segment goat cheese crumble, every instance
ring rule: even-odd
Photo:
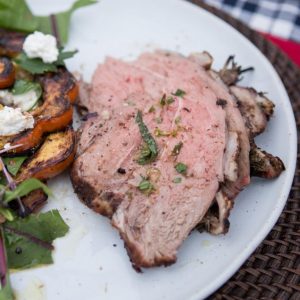
[[[27,129],[35,127],[34,126],[34,120],[33,116],[27,113],[23,114],[20,108],[12,108],[7,106],[3,106],[5,107],[0,111],[0,135],[7,136],[13,135],[23,131]]]
[[[22,113],[30,110],[36,103],[38,99],[38,96],[36,91],[34,90],[30,90],[24,94],[16,95],[7,90],[0,90],[0,103],[6,106],[13,106],[21,109]]]
[[[29,58],[40,58],[42,59],[44,63],[52,63],[56,61],[57,61],[59,53],[57,46],[57,42],[55,37],[51,35],[42,33],[42,32],[35,31],[33,34],[28,35],[24,42],[23,47],[23,49],[26,54]]]

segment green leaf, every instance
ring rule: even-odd
[[[20,157],[8,158],[3,158],[4,164],[6,165],[7,169],[10,173],[11,175],[15,176],[18,172],[23,163],[28,157],[26,156],[18,156]]]
[[[142,192],[147,195],[149,195],[153,192],[154,192],[155,189],[153,184],[148,180],[144,178],[143,178],[141,182],[139,184],[138,189]]]
[[[34,16],[27,5],[25,0],[0,0],[0,27],[6,28],[12,30],[28,32],[32,32],[37,30],[46,33],[55,35],[55,32],[53,32],[53,28],[56,27],[60,42],[63,44],[67,43],[71,16],[74,11],[80,8],[89,5],[94,4],[98,1],[92,0],[79,0],[74,3],[71,8],[63,12],[58,13],[51,16]],[[56,26],[53,26],[52,22],[53,20]]]
[[[23,69],[27,71],[32,74],[42,74],[46,72],[53,72],[57,71],[57,67],[53,64],[48,63],[44,63],[41,58],[29,58],[25,53],[21,53],[15,58],[15,62]]]
[[[82,7],[97,3],[97,1],[93,0],[77,0],[71,7],[71,8],[63,12],[58,13],[53,15],[53,19],[55,23],[57,29],[57,33],[59,37],[59,41],[63,44],[65,44],[68,40],[68,35],[70,24],[70,20],[73,12],[78,9]],[[51,20],[49,16],[42,16],[38,17],[35,18],[38,22],[38,29],[43,32],[46,33],[53,34],[55,35],[53,31],[53,26]]]
[[[78,52],[78,50],[70,51],[63,52],[63,49],[60,49],[58,58],[56,62],[55,61],[55,65],[60,66],[65,66],[64,60],[71,58]]]
[[[187,169],[187,165],[186,165],[183,163],[180,162],[176,164],[175,167],[176,171],[181,174],[186,174]]]
[[[180,152],[182,147],[183,147],[183,143],[181,141],[175,145],[172,151],[172,155],[175,156],[179,155]]]
[[[12,90],[12,93],[15,95],[19,95],[24,94],[32,90],[36,91],[37,96],[38,100],[41,96],[42,94],[42,89],[40,84],[39,83],[21,79],[22,80],[16,80],[14,86]]]
[[[0,300],[14,300],[15,298],[13,294],[10,282],[8,269],[7,265],[7,261],[6,248],[3,228],[1,225],[0,230],[0,271],[1,275],[0,286]],[[4,281],[6,284],[3,286]]]
[[[37,30],[38,24],[38,20],[34,17],[29,8],[24,0],[0,0],[0,27],[6,28],[11,30],[28,32],[32,32]]]
[[[186,92],[180,89],[176,89],[178,90],[174,93],[171,94],[178,97],[183,97],[186,93]]]
[[[40,181],[39,180],[34,178],[31,178],[24,181],[20,184],[19,184],[15,190],[11,191],[6,191],[5,194],[4,198],[4,202],[7,203],[19,197],[22,197],[37,189],[41,189],[49,196],[53,195],[52,194],[51,190],[44,184]]]
[[[141,135],[144,142],[144,145],[140,154],[140,156],[137,162],[142,165],[153,162],[157,157],[158,155],[158,149],[157,145],[155,141],[144,122],[143,121],[142,112],[139,110],[136,117],[136,123],[138,124]]]
[[[0,300],[15,300],[15,297],[14,297],[10,282],[9,278],[9,274],[7,273],[6,275],[7,281],[6,285],[0,289]]]
[[[13,212],[9,209],[8,208],[4,208],[0,206],[0,213],[5,219],[9,221],[13,221],[14,220],[14,216]]]
[[[52,242],[57,238],[65,236],[69,229],[68,225],[65,223],[57,210],[55,210],[37,215],[31,215],[24,219],[18,219],[12,222],[5,223],[4,228],[9,269],[23,269],[43,264],[50,264],[53,262],[52,255],[52,251],[54,248]]]
[[[180,183],[181,183],[182,179],[181,177],[177,177],[173,179],[173,183],[177,184]]]

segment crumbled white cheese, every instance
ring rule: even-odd
[[[109,120],[110,118],[110,112],[107,110],[103,110],[105,111],[102,111],[101,115],[104,120]]]
[[[23,49],[26,54],[29,58],[40,58],[42,59],[44,63],[52,63],[56,61],[57,61],[59,52],[57,46],[57,42],[54,36],[40,32],[37,31],[32,34],[28,35],[24,42],[23,47]]]
[[[0,90],[0,103],[7,106],[12,105],[13,105],[13,94],[8,90]]]
[[[0,90],[0,103],[6,106],[12,106],[20,108],[22,112],[25,112],[29,110],[36,104],[38,96],[36,91],[35,90],[31,90],[23,94],[17,95],[12,94],[12,93],[7,90]]]
[[[31,114],[25,113],[23,114],[20,108],[13,108],[6,106],[1,110],[0,111],[0,135],[7,136],[16,134],[30,128],[33,128],[34,124],[34,119]]]
[[[28,111],[36,104],[37,100],[37,93],[35,90],[31,90],[23,94],[17,95],[13,95],[13,102],[14,106],[21,108],[22,112]]]

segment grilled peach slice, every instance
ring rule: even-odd
[[[45,75],[38,77],[43,89],[43,97],[44,101],[42,105],[33,110],[31,113],[35,120],[34,128],[10,137],[0,137],[0,150],[7,143],[14,145],[22,145],[14,150],[13,153],[21,153],[33,150],[41,144],[45,134],[65,129],[72,121],[73,109],[72,104],[77,97],[78,91],[78,86],[76,81],[72,74],[68,72],[65,68],[60,68],[58,73],[48,73]]]
[[[14,32],[2,29],[0,29],[0,55],[11,57],[15,57],[17,55],[22,51],[22,47],[26,36],[24,33]]]
[[[0,57],[0,89],[5,89],[10,87],[14,84],[15,78],[15,69],[13,64],[9,58],[5,57]]]
[[[21,182],[27,179],[32,177],[36,178],[40,180],[46,180],[56,176],[65,170],[73,161],[75,156],[76,148],[76,137],[75,133],[73,129],[69,127],[65,131],[54,133],[49,134],[42,145],[32,157],[26,161],[24,165],[21,168],[16,178],[16,182]]]

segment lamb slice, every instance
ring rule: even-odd
[[[159,178],[154,182],[155,190],[149,197],[141,193],[135,193],[132,197],[124,199],[118,207],[112,219],[112,224],[118,229],[127,249],[129,255],[134,266],[139,267],[148,267],[171,264],[175,262],[178,249],[190,232],[201,220],[212,203],[219,186],[219,182],[223,176],[221,164],[223,158],[225,137],[224,132],[224,120],[215,118],[206,106],[184,99],[191,112],[181,109],[181,125],[184,129],[179,131],[175,138],[163,137],[157,138],[159,144],[160,154],[158,160],[147,168],[159,170]],[[178,110],[174,110],[173,114],[163,114],[164,121],[163,126],[170,126],[168,131],[172,130],[172,125]],[[184,176],[177,173],[174,167],[178,161],[187,165],[187,172]],[[174,147],[179,141],[184,145],[176,158],[172,155]],[[148,127],[152,129],[155,124],[147,123]],[[215,104],[216,115],[219,115],[218,108]],[[181,179],[181,183],[176,183],[177,178]]]
[[[258,92],[252,88],[247,88],[236,86],[230,86],[230,92],[236,97],[238,105],[242,115],[243,115],[246,126],[249,128],[250,133],[253,137],[263,132],[267,126],[267,122],[270,117],[273,113],[274,108],[274,104],[262,94]]]
[[[250,166],[249,159],[250,145],[246,127],[240,111],[239,110],[233,97],[230,93],[227,87],[217,73],[214,74],[210,71],[206,71],[199,62],[191,58],[188,59],[176,53],[170,52],[158,51],[153,54],[151,53],[143,53],[136,62],[137,64],[145,69],[155,72],[162,76],[171,76],[175,78],[181,78],[183,73],[188,79],[188,81],[198,87],[197,91],[200,93],[204,88],[215,95],[208,97],[206,102],[209,106],[209,102],[213,100],[218,105],[221,100],[222,104],[221,106],[224,110],[226,114],[226,119],[228,130],[231,132],[235,132],[238,136],[240,150],[238,157],[238,178],[234,181],[227,181],[223,186],[224,192],[229,199],[234,199],[239,192],[247,185],[250,183]],[[182,86],[181,82],[177,82],[178,86]]]

